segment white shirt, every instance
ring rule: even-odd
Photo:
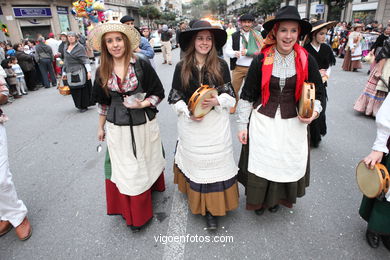
[[[388,95],[379,110],[376,116],[377,134],[376,139],[372,148],[372,150],[381,151],[379,152],[389,153],[389,151],[386,145],[388,139],[390,135],[390,113],[389,115],[390,107],[390,100],[389,95]]]
[[[58,48],[61,42],[61,41],[53,39],[55,38],[50,38],[45,41],[45,43],[49,46],[50,46],[53,52],[53,55],[56,55],[58,52]]]
[[[245,56],[241,56],[240,54],[240,56],[237,60],[236,65],[241,66],[249,67],[253,59],[252,57]],[[236,58],[235,51],[232,46],[232,37],[230,37],[227,42],[225,51],[226,55],[230,58]],[[240,52],[245,49],[242,43],[242,39],[241,38],[242,37],[244,36],[247,41],[249,40],[249,36],[250,32],[249,31],[247,32],[241,33],[240,36]]]

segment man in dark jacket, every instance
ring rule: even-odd
[[[43,81],[45,88],[50,88],[50,83],[48,79],[48,73],[50,74],[51,82],[51,83],[54,88],[57,84],[56,77],[53,66],[52,62],[54,61],[54,56],[51,47],[45,44],[45,40],[43,36],[38,38],[38,43],[35,48],[36,54],[35,53],[36,60],[38,64],[42,75]]]

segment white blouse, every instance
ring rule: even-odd
[[[377,135],[376,139],[372,148],[372,150],[380,151],[385,153],[389,153],[389,151],[386,145],[388,139],[390,135],[390,100],[389,95],[388,95],[383,103],[376,116],[377,134]]]

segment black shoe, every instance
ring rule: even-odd
[[[280,206],[278,205],[275,206],[268,209],[271,213],[275,213],[279,210]]]
[[[378,248],[379,246],[380,239],[379,235],[375,233],[368,230],[366,232],[366,237],[367,243],[368,243],[370,247],[374,248]]]
[[[387,249],[388,250],[390,251],[390,236],[381,236],[381,237],[383,244]]]
[[[45,86],[46,89],[47,87],[47,89],[51,87],[49,86]]]
[[[207,226],[208,230],[216,230],[218,226],[217,222],[217,218],[212,215],[211,213],[207,212],[205,218],[206,218]]]
[[[84,109],[79,109],[79,112],[82,113],[86,112],[88,109],[89,108],[82,108]]]
[[[131,229],[133,233],[137,233],[140,232],[141,228],[139,227],[130,226],[130,230]]]
[[[264,211],[265,213],[265,208],[261,208],[261,209],[254,210],[255,214],[259,216],[263,215]]]

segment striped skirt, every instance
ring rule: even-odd
[[[214,216],[225,216],[227,211],[232,211],[238,207],[239,194],[237,181],[236,177],[224,181],[207,184],[199,184],[192,181],[186,177],[175,163],[173,168],[174,172],[174,183],[178,185],[179,191],[187,195],[189,207],[193,214],[197,214],[206,215],[206,212],[210,212]]]
[[[375,116],[381,106],[383,102],[386,97],[387,93],[376,89],[378,83],[378,79],[374,76],[377,70],[376,66],[371,70],[367,83],[363,92],[358,98],[355,103],[354,108],[357,111],[363,113],[368,116]]]

